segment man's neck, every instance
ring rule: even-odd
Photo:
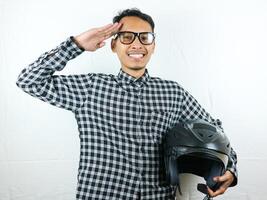
[[[126,73],[136,78],[137,79],[141,77],[145,72],[145,68],[144,68],[137,70],[133,70],[128,68],[122,67],[122,70]]]

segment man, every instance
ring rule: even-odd
[[[198,103],[191,95],[175,82],[149,76],[146,66],[155,48],[154,22],[151,17],[136,9],[126,9],[113,19],[113,23],[99,28],[91,29],[75,37],[70,37],[56,48],[44,54],[27,68],[22,71],[17,81],[17,85],[27,93],[53,105],[72,111],[77,119],[81,145],[80,159],[78,175],[77,199],[145,199],[149,200],[156,199],[174,199],[174,187],[167,184],[164,174],[162,147],[162,137],[167,130],[179,122],[183,122],[190,119],[203,119],[221,128],[221,122],[212,118]],[[121,64],[121,69],[118,76],[92,73],[81,75],[55,76],[53,72],[62,70],[69,60],[73,59],[84,51],[94,51],[104,46],[105,40],[114,35],[111,46],[112,51],[117,54]],[[209,189],[210,196],[216,196],[222,194],[231,185],[235,185],[237,181],[236,165],[236,155],[233,149],[226,173],[220,177],[215,177],[216,181],[222,182],[221,188],[214,192]]]

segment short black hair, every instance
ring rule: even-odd
[[[152,17],[147,14],[146,14],[142,12],[137,8],[130,8],[132,9],[127,9],[119,12],[113,19],[113,23],[120,22],[120,20],[124,17],[130,16],[134,16],[139,18],[149,23],[151,27],[153,32],[154,32],[154,29],[155,25],[153,20]]]

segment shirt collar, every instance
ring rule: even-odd
[[[144,74],[140,77],[138,79],[132,76],[125,72],[121,69],[120,70],[117,76],[118,80],[123,83],[139,85],[140,86],[144,84],[147,84],[148,80],[149,82],[150,77],[147,69],[146,68]]]

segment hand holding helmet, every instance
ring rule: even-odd
[[[231,172],[227,170],[224,174],[224,175],[217,177],[213,177],[214,181],[220,183],[220,187],[215,191],[212,191],[208,186],[207,189],[209,196],[214,197],[215,197],[224,193],[230,185],[231,185],[234,180],[234,176]]]

